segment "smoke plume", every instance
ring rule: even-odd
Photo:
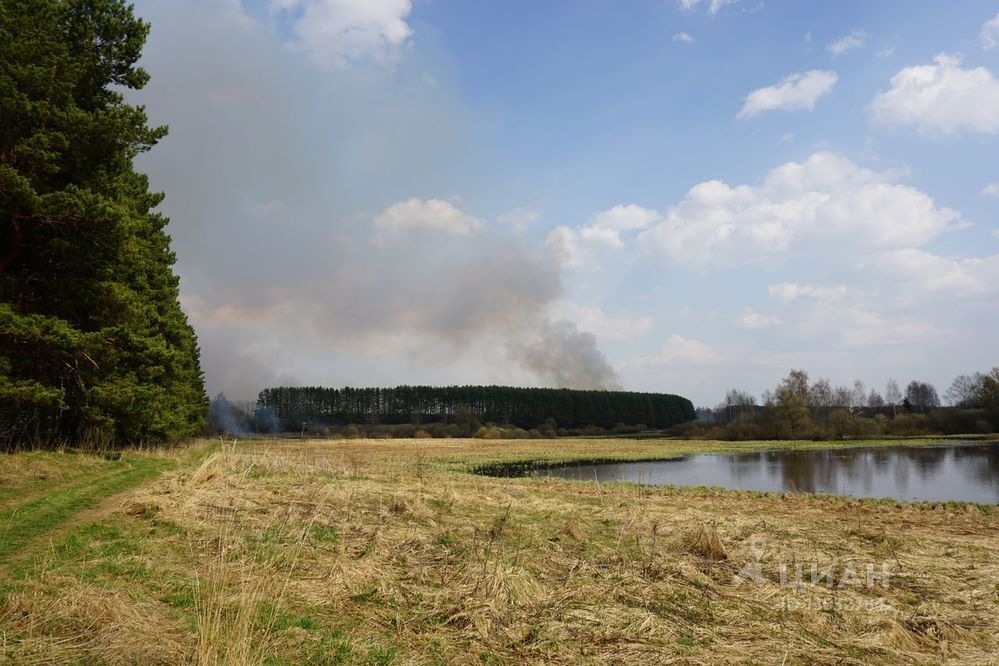
[[[599,389],[619,388],[618,376],[597,346],[595,335],[579,331],[576,325],[571,322],[563,320],[552,322],[544,320],[534,335],[525,340],[511,340],[507,348],[510,356],[541,379],[545,384],[560,388]]]
[[[142,63],[153,79],[133,101],[147,105],[153,123],[170,124],[170,135],[140,162],[154,186],[167,192],[162,210],[170,219],[184,306],[199,336],[208,391],[251,400],[261,388],[277,383],[372,386],[408,383],[538,383],[580,387],[612,386],[616,377],[591,336],[564,322],[549,323],[549,314],[562,293],[560,270],[540,243],[455,198],[451,194],[495,189],[470,130],[470,119],[444,73],[428,82],[426,71],[446,71],[413,49],[392,71],[376,68],[315,70],[262,23],[242,15],[239,3],[181,1],[185,9],[147,2],[141,12],[154,26]],[[506,348],[518,363],[501,362]]]

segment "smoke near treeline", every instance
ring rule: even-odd
[[[303,80],[300,64],[284,44],[251,24],[236,23],[209,3],[186,2],[184,12],[152,2],[143,10],[154,27],[142,64],[153,74],[149,86],[137,97],[157,122],[170,123],[171,138],[143,163],[156,187],[168,193],[162,207],[171,218],[184,304],[199,335],[209,396],[223,391],[234,399],[252,399],[262,387],[279,383],[393,384],[398,383],[499,383],[609,388],[617,385],[616,375],[592,337],[557,319],[554,306],[566,296],[562,273],[537,236],[522,232],[453,195],[492,186],[463,107],[452,96],[452,82],[439,75],[433,87],[424,86],[426,65],[414,52],[394,75],[378,69],[359,76],[348,70],[327,71],[322,87]],[[185,34],[183,49],[173,36]],[[513,197],[509,209],[524,203]]]
[[[590,333],[579,331],[576,325],[564,320],[553,322],[544,320],[535,334],[528,338],[511,340],[508,345],[508,351],[511,356],[545,382],[556,387],[584,389],[599,389],[616,388],[620,386],[617,374],[598,347],[595,336]]]

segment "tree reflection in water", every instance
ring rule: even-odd
[[[888,497],[906,500],[948,500],[999,503],[999,443],[942,443],[934,446],[908,446],[802,451],[773,451],[737,454],[702,454],[671,461],[564,466],[535,470],[536,474],[602,482],[627,481],[656,485],[701,485],[766,491],[828,493],[867,497]]]

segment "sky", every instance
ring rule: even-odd
[[[171,134],[137,163],[165,198],[184,307],[199,336],[208,392],[246,400],[271,385],[507,384],[674,392],[711,406],[734,387],[759,395],[795,367],[838,384],[931,381],[942,394],[954,376],[999,366],[995,344],[999,309],[999,1],[935,1],[581,0],[572,3],[502,0],[138,0],[135,11],[153,25],[142,62],[153,78],[145,89],[128,95]]]

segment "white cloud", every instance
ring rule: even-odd
[[[736,4],[742,0],[711,0],[709,7],[709,14],[715,14],[717,13],[726,6]]]
[[[617,232],[644,229],[650,226],[660,218],[658,211],[645,208],[632,204],[626,205],[617,205],[612,208],[596,214],[591,221],[591,226],[603,229],[612,230]]]
[[[676,42],[685,43],[693,43],[697,40],[689,34],[685,32],[680,32],[673,35],[672,41]]]
[[[582,267],[593,263],[594,259],[592,252],[582,240],[579,231],[564,225],[559,225],[552,229],[547,236],[545,242],[557,264],[564,267]]]
[[[583,267],[596,268],[599,264],[598,257],[602,249],[618,249],[624,246],[618,233],[612,230],[589,226],[577,229],[563,225],[559,225],[550,231],[546,239],[546,244],[557,264],[566,267]]]
[[[653,327],[652,319],[647,316],[637,316],[625,313],[620,313],[615,315],[605,313],[600,307],[583,305],[570,302],[562,302],[553,306],[552,318],[568,320],[578,325],[580,329],[588,331],[594,334],[598,340],[621,340],[633,338],[649,332]]]
[[[340,67],[365,58],[383,62],[392,61],[413,32],[406,21],[412,7],[411,0],[271,0],[271,7],[274,12],[283,11],[294,17],[293,28],[298,40],[298,45],[306,51],[318,62],[327,66]]]
[[[790,162],[770,171],[761,186],[732,186],[720,181],[707,181],[694,186],[660,221],[638,235],[638,243],[643,249],[664,254],[678,264],[699,267],[767,261],[791,252],[818,249],[827,254],[835,250],[851,253],[918,246],[963,225],[958,212],[937,206],[929,196],[914,188],[895,183],[898,172],[876,172],[865,169],[834,153],[818,152],[802,163]]]
[[[782,314],[787,324],[783,331],[794,339],[809,339],[814,344],[831,348],[867,348],[888,345],[921,344],[928,338],[941,336],[941,330],[922,316],[899,312],[897,306],[905,300],[898,295],[915,287],[882,273],[865,274],[866,282],[861,286],[848,288],[844,285],[788,282],[770,286],[770,295],[784,307]],[[877,287],[882,283],[888,287],[880,293]],[[919,306],[925,308],[925,300]],[[925,291],[919,297],[924,299]]]
[[[640,369],[669,365],[684,365],[688,366],[714,363],[721,360],[721,355],[710,346],[699,340],[685,338],[674,333],[666,341],[659,352],[651,355],[635,357],[626,362],[627,366]]]
[[[812,110],[819,98],[831,92],[839,77],[835,71],[811,70],[806,72],[793,74],[774,85],[754,90],[747,95],[743,107],[737,115],[737,119],[750,118],[764,112],[774,110]]]
[[[982,190],[981,193],[984,196],[994,196],[999,197],[999,182],[987,184]]]
[[[486,227],[484,221],[464,212],[448,202],[436,199],[424,200],[415,197],[406,201],[393,204],[374,219],[374,226],[385,231],[395,233],[413,230],[433,230],[455,235],[467,236]]]
[[[999,46],[999,12],[996,16],[986,22],[983,26],[980,35],[980,39],[983,49],[990,50]]]
[[[886,47],[877,52],[878,57],[883,58],[889,58],[893,56],[896,50],[896,46]]]
[[[785,144],[794,143],[796,136],[794,132],[784,132],[780,138],[780,143]]]
[[[601,248],[619,249],[625,245],[621,237],[622,232],[646,229],[660,218],[658,212],[632,204],[616,206],[596,214],[590,219],[589,224],[580,228],[571,228],[563,225],[553,228],[545,241],[559,265],[577,267],[597,264],[596,255]]]
[[[743,0],[711,0],[708,4],[708,12],[713,15],[717,13],[726,6],[740,2]],[[703,0],[678,0],[678,4],[681,10],[688,12],[697,9]]]
[[[883,122],[902,125],[914,125],[926,133],[954,134],[963,130],[988,133],[999,133],[999,82],[987,68],[962,69],[959,55],[940,54],[934,60],[935,64],[906,67],[891,78],[891,89],[874,97],[871,106],[875,118]]]
[[[848,51],[862,47],[866,45],[871,35],[867,32],[863,30],[854,30],[854,31],[827,45],[827,50],[834,56],[839,56]]]
[[[540,219],[540,214],[529,208],[519,207],[501,214],[497,217],[497,221],[502,224],[508,225],[513,228],[516,233],[524,233],[529,227]]]
[[[937,338],[950,333],[930,322],[901,320],[897,321],[887,320],[875,313],[859,309],[854,309],[858,320],[845,327],[839,340],[843,346],[864,349],[880,346],[896,347],[909,344],[925,345],[928,339]]]
[[[781,320],[776,316],[758,312],[748,306],[736,320],[737,325],[744,329],[751,330],[760,330],[781,324]]]
[[[999,255],[983,258],[970,258],[952,259],[914,248],[906,248],[877,254],[872,265],[872,270],[897,287],[902,286],[908,291],[922,295],[932,292],[952,292],[964,296],[968,296],[999,293]]]
[[[781,302],[788,303],[803,299],[826,302],[840,300],[846,295],[846,286],[841,285],[827,286],[804,283],[785,282],[768,287],[769,296]]]

